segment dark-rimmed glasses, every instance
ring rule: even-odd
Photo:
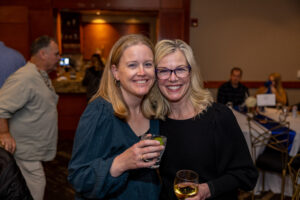
[[[189,66],[179,66],[177,67],[173,70],[163,67],[159,68],[156,68],[156,72],[157,78],[162,80],[166,79],[170,79],[169,78],[173,72],[179,78],[184,78],[188,76],[190,71],[191,71],[191,66],[187,65]]]

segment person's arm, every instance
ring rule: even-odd
[[[0,144],[8,151],[12,153],[14,153],[16,149],[16,143],[14,139],[11,135],[9,130],[8,119],[12,118],[14,114],[16,111],[21,109],[26,103],[30,97],[30,92],[28,88],[30,88],[29,84],[24,80],[20,78],[16,78],[16,76],[12,74],[7,80],[0,90]]]
[[[263,87],[258,88],[257,92],[256,90],[256,95],[259,94],[263,94],[267,93],[268,89],[269,88],[267,88],[263,86]]]
[[[0,146],[1,146],[6,150],[13,154],[15,151],[16,147],[16,143],[14,139],[11,135],[9,131],[8,124],[8,120],[3,118],[0,118]]]
[[[88,67],[85,71],[85,73],[84,77],[82,81],[82,85],[84,86],[88,86],[89,82],[91,78],[90,71],[89,73],[89,69]]]
[[[209,187],[207,183],[201,183],[203,184],[198,184],[198,192],[196,196],[189,198],[184,199],[186,200],[204,200],[210,198],[211,195]]]
[[[212,197],[218,196],[228,192],[236,190],[239,188],[247,191],[251,190],[255,187],[258,175],[257,169],[255,167],[252,160],[249,150],[242,132],[232,112],[228,108],[219,106],[215,110],[216,128],[217,132],[215,137],[217,157],[217,162],[218,172],[220,175],[217,179],[209,181],[208,183]]]
[[[125,172],[129,170],[141,168],[146,168],[150,167],[155,164],[156,160],[155,158],[159,156],[161,154],[159,153],[162,149],[163,147],[162,145],[161,147],[159,142],[155,140],[145,140],[137,143],[132,146],[116,157],[113,161],[110,171],[111,176],[116,177],[120,176],[121,175]],[[152,160],[148,162],[143,161],[146,160]]]

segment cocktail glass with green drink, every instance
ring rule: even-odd
[[[153,135],[147,134],[143,136],[142,139],[143,140],[149,139],[151,140],[155,140],[159,141],[161,145],[166,146],[167,140],[168,139],[164,136],[160,135]],[[164,151],[163,149],[160,153],[159,157],[157,159],[156,163],[152,166],[149,168],[157,169],[155,168],[159,168],[160,164],[161,158],[164,152]],[[149,161],[148,159],[147,161]]]

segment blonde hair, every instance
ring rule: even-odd
[[[120,88],[117,83],[115,79],[111,70],[111,68],[114,64],[117,68],[121,58],[124,52],[128,47],[139,44],[143,44],[150,48],[154,56],[154,47],[151,41],[146,37],[142,35],[136,34],[126,35],[121,37],[113,46],[110,52],[107,60],[105,66],[103,74],[101,80],[99,88],[95,95],[91,98],[90,102],[94,100],[98,97],[101,97],[107,101],[111,103],[116,116],[122,119],[128,119],[130,114],[126,103],[123,98]],[[148,95],[146,95],[143,100],[141,106],[142,111],[145,117],[149,117],[151,116],[150,112],[153,113],[153,110],[149,100],[148,99]]]
[[[190,76],[190,86],[187,94],[196,112],[196,113],[200,113],[213,103],[213,99],[211,94],[208,90],[203,88],[203,83],[200,70],[196,63],[191,47],[182,40],[177,39],[175,40],[162,40],[156,44],[155,49],[155,62],[156,66],[164,57],[178,50],[182,52],[185,57],[188,64],[191,68]],[[165,116],[170,114],[171,110],[170,109],[170,105],[167,99],[163,95],[160,91],[156,82],[153,88],[153,92],[151,95],[151,100],[155,106],[156,110],[155,111],[155,117],[158,118],[164,119]]]

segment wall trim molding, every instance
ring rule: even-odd
[[[287,89],[300,89],[300,81],[283,81],[282,83],[284,88]],[[264,85],[265,81],[242,81],[243,84],[249,88],[258,88]],[[226,82],[227,81],[205,81],[204,83],[204,87],[207,88],[219,88],[222,84]]]

